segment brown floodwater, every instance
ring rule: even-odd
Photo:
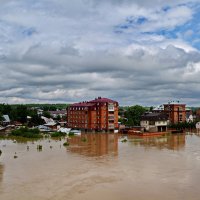
[[[200,200],[200,135],[193,133],[189,133],[184,135],[168,135],[161,137],[153,137],[142,138],[130,136],[125,136],[128,142],[122,142],[124,137],[117,134],[84,134],[72,137],[69,141],[70,145],[66,147],[62,146],[66,139],[59,140],[45,139],[33,142],[31,141],[18,141],[15,143],[11,140],[0,140],[0,148],[2,151],[0,158],[0,199],[5,200],[103,200],[170,200]],[[37,150],[37,145],[42,145],[42,150]]]

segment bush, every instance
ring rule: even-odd
[[[30,138],[41,138],[42,136],[41,137],[39,129],[30,129],[26,127],[24,128],[17,129],[12,131],[11,134],[13,136],[21,137]]]
[[[66,133],[58,132],[53,132],[55,133],[51,133],[51,137],[59,137],[66,136]]]
[[[69,146],[69,144],[70,143],[67,142],[63,143],[63,146]]]
[[[70,136],[74,136],[76,134],[73,132],[69,132],[68,136],[69,135]]]
[[[196,126],[196,122],[179,122],[181,123],[171,124],[167,127],[172,128],[179,130],[188,129],[192,129],[196,128],[195,124]]]

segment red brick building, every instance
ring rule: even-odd
[[[73,104],[69,107],[68,106],[67,119],[67,123],[68,127],[78,129],[89,131],[113,131],[118,128],[118,102],[116,101],[110,100],[112,99],[98,97],[94,100],[90,101],[77,103]]]
[[[172,101],[172,102],[167,103],[169,104],[164,104],[164,112],[168,114],[169,119],[170,123],[175,124],[181,122],[185,122],[186,120],[186,105],[184,104],[180,104],[182,103]]]

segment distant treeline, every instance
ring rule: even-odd
[[[53,111],[59,109],[66,109],[68,105],[66,104],[36,104],[20,105],[16,105],[0,104],[0,121],[2,121],[2,115],[8,115],[11,121],[17,121],[27,125],[28,126],[40,125],[44,123],[44,122],[39,115],[38,117],[37,108],[44,110],[43,116],[50,117],[50,114],[47,112],[51,110]],[[28,120],[27,116],[31,116],[30,117]]]
[[[62,110],[67,108],[70,104],[22,104],[24,105],[28,108],[39,108],[45,111],[54,111],[58,109],[58,110]],[[17,104],[16,104],[9,105],[12,107],[16,107],[20,105]]]

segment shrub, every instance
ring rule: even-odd
[[[69,144],[70,143],[67,142],[63,143],[63,146],[69,146]]]
[[[69,135],[70,136],[74,136],[76,134],[73,132],[69,132],[68,136]]]
[[[51,137],[61,137],[66,135],[66,133],[58,132],[53,132],[55,133],[51,133]]]
[[[39,129],[30,129],[26,127],[24,128],[17,129],[12,131],[11,134],[13,136],[21,137],[30,138],[41,138],[42,136],[41,137]]]

